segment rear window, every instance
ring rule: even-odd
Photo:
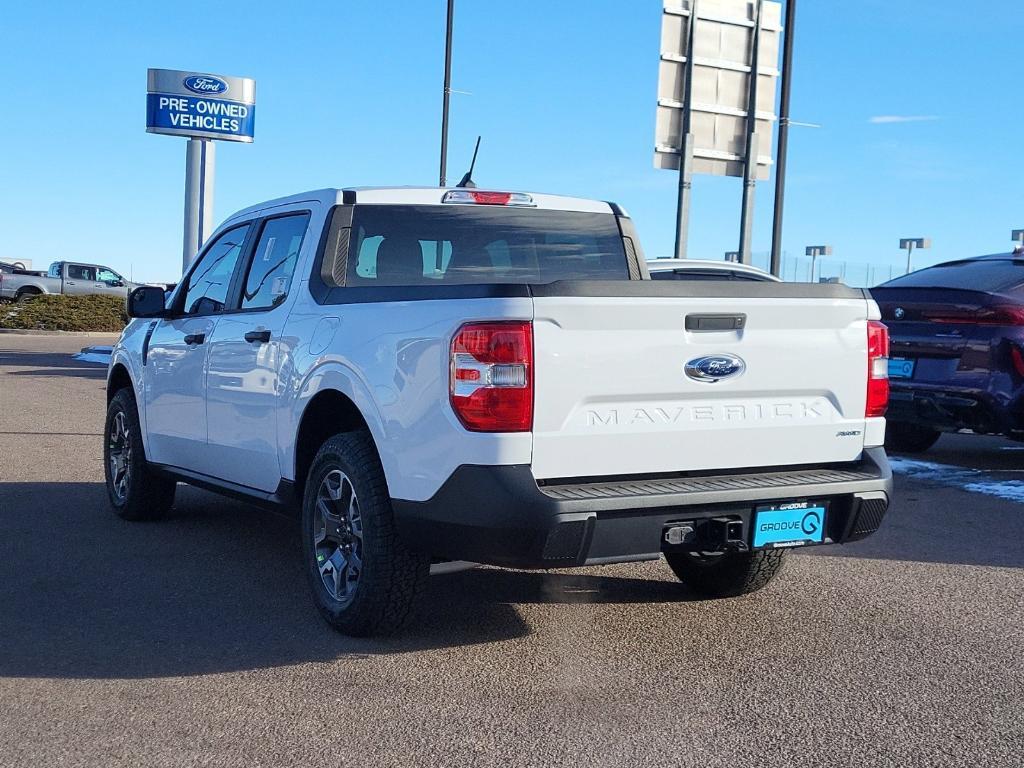
[[[609,214],[478,206],[423,206],[359,205],[354,210],[347,280],[348,285],[402,286],[411,285],[494,283],[547,283],[565,279],[629,280],[626,256],[615,216]]]
[[[677,270],[650,270],[651,280],[715,281],[738,281],[771,282],[770,278],[752,273],[747,273],[730,270],[705,270],[685,268]]]
[[[959,289],[991,292],[1011,290],[1024,284],[1024,261],[1007,260],[968,260],[937,265],[920,270],[884,283],[881,287],[897,287]]]

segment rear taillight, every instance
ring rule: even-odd
[[[885,415],[889,398],[888,360],[889,352],[889,338],[888,329],[882,322],[870,320],[867,325],[868,367],[867,392],[865,417],[880,417]]]
[[[943,310],[922,312],[923,319],[933,322],[951,324],[1004,325],[1024,325],[1024,307],[1013,305],[996,305],[973,310],[960,310],[953,308]]]
[[[1024,377],[1024,355],[1019,347],[1015,345],[1011,345],[1011,358],[1015,370],[1019,376]]]
[[[467,430],[482,432],[522,432],[531,430],[533,422],[533,338],[531,322],[483,322],[463,325],[456,333],[452,341],[450,359],[450,402],[457,417]]]

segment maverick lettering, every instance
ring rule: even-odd
[[[812,420],[824,417],[822,402],[795,402],[658,407],[654,408],[602,409],[589,409],[585,411],[586,427],[596,427],[619,425],[672,425],[690,422],[789,420],[793,419]]]

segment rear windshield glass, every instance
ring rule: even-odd
[[[347,284],[377,286],[492,283],[547,283],[565,279],[628,280],[628,269],[623,245],[615,216],[608,214],[481,206],[427,206],[357,205],[354,212]]]
[[[981,291],[1004,291],[1013,289],[1024,284],[1024,261],[1006,260],[968,260],[938,265],[920,270],[884,283],[882,287],[908,287],[958,289]]]

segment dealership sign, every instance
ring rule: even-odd
[[[255,83],[252,79],[164,69],[148,69],[146,132],[199,138],[246,142],[252,142],[254,134]]]

